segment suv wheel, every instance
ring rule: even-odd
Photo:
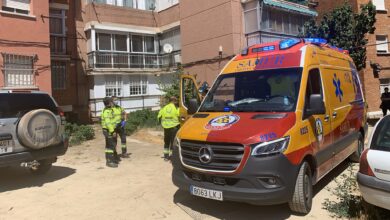
[[[45,174],[51,169],[52,165],[52,160],[41,160],[37,162],[40,164],[30,168],[30,172],[35,175],[41,175]]]
[[[310,212],[312,205],[313,190],[312,183],[311,170],[309,164],[305,161],[301,166],[296,181],[294,193],[292,198],[289,202],[289,206],[292,211],[299,213],[306,214]]]

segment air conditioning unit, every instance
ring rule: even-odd
[[[174,60],[176,64],[181,63],[182,63],[182,59],[181,54],[178,54],[174,55]]]

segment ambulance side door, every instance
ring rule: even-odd
[[[350,70],[332,69],[327,69],[324,75],[325,82],[329,95],[330,108],[331,114],[332,130],[334,141],[332,149],[334,156],[334,166],[336,166],[346,158],[353,152],[353,146],[357,144],[357,134],[358,130],[353,131],[353,119],[354,115],[350,114],[352,109],[351,102],[355,100],[355,95],[351,72]]]
[[[188,109],[190,104],[190,100],[192,99],[196,99],[199,107],[201,100],[201,96],[199,92],[199,89],[197,85],[196,80],[192,75],[189,75],[185,74],[187,75],[182,75],[180,81],[180,98],[179,102],[180,112],[180,121],[182,125],[191,115],[188,113]]]
[[[333,143],[333,138],[331,132],[331,128],[330,111],[328,98],[323,79],[318,68],[312,68],[309,72],[307,86],[306,90],[305,105],[305,109],[309,109],[309,101],[310,95],[316,95],[320,94],[323,98],[325,107],[325,114],[307,116],[303,115],[309,122],[309,128],[311,131],[310,139],[312,148],[315,153],[315,157],[317,162],[317,174],[318,180],[327,173],[333,168],[333,156],[332,152],[330,148]]]

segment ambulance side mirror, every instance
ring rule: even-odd
[[[318,115],[325,114],[326,110],[325,109],[325,104],[324,104],[322,96],[319,94],[312,94],[310,97],[310,101],[309,106],[310,106],[306,111],[306,115],[309,116],[314,115]]]
[[[199,106],[198,107],[198,103],[197,99],[190,99],[189,102],[188,109],[187,113],[190,115],[194,114],[196,113]]]

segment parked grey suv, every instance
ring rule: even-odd
[[[68,147],[68,141],[64,134],[64,128],[65,120],[58,106],[52,97],[46,93],[35,91],[18,91],[2,90],[0,93],[0,167],[4,167],[19,164],[29,168],[32,173],[37,174],[44,174],[51,168],[52,164],[57,161],[57,156],[64,155]]]

